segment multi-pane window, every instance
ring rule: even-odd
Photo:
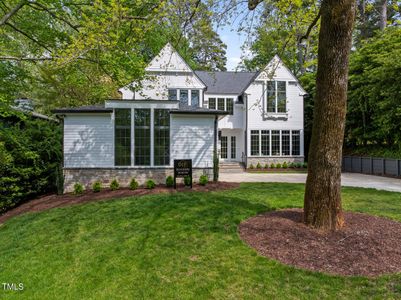
[[[179,97],[180,104],[181,103],[185,105],[188,105],[188,90],[180,90]]]
[[[168,89],[168,100],[178,100],[177,91],[177,89]]]
[[[131,109],[115,109],[115,166],[127,166],[131,165]]]
[[[300,155],[300,131],[298,130],[294,131],[292,131],[292,155]]]
[[[284,113],[287,111],[286,108],[286,82],[284,81],[269,81],[267,82],[266,91],[266,112],[280,113]]]
[[[210,98],[208,99],[209,101],[209,109],[216,109],[216,98]]]
[[[268,130],[262,130],[261,133],[261,155],[265,155],[266,156],[270,155],[270,131]]]
[[[271,131],[272,145],[272,155],[275,156],[279,156],[280,154],[280,131],[278,130],[273,130]]]
[[[158,166],[169,165],[170,163],[170,115],[168,110],[164,109],[155,109],[154,112],[154,165]]]
[[[233,98],[227,98],[226,101],[226,111],[230,114],[228,115],[233,115],[234,113]]]
[[[231,136],[231,159],[235,159],[236,157],[236,138],[235,136]]]
[[[250,144],[251,148],[251,155],[254,156],[258,156],[259,154],[259,131],[257,130],[251,130],[251,137],[250,135],[251,140]]]
[[[191,90],[191,106],[194,107],[198,107],[199,105],[199,90]]]
[[[282,133],[282,154],[283,156],[287,156],[290,155],[290,131],[288,130],[283,130]]]
[[[221,136],[221,158],[223,159],[227,159],[228,157],[228,146],[227,142],[228,144],[227,136]]]
[[[151,139],[150,117],[151,113],[151,109],[134,109],[134,137],[135,147],[134,145],[135,151],[135,165],[142,165],[146,166],[150,165],[151,147],[150,143]]]
[[[218,104],[217,102],[218,106],[218,108],[216,109],[224,111],[225,109],[225,98],[218,98]]]

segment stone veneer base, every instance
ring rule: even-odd
[[[279,163],[281,164],[285,162],[287,162],[287,164],[294,162],[295,163],[300,162],[298,163],[302,163],[304,162],[304,158],[303,156],[301,157],[248,157],[247,160],[247,168],[249,168],[251,164],[255,167],[259,163],[263,166],[266,164],[271,164],[271,163],[275,164]]]
[[[158,184],[165,184],[166,177],[170,175],[173,176],[174,174],[173,168],[97,168],[64,168],[63,172],[64,176],[64,193],[73,192],[75,183],[80,183],[87,189],[91,189],[94,182],[99,181],[101,182],[103,187],[109,187],[112,180],[116,179],[119,183],[121,187],[128,187],[132,178],[136,179],[140,185],[144,185],[147,180],[152,179]],[[213,177],[213,168],[193,168],[193,178],[194,182],[198,181],[200,176],[204,174],[208,175],[210,181]],[[176,181],[181,182],[181,178]]]

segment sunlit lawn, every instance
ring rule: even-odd
[[[51,299],[112,299],[119,298],[132,299],[141,298],[164,299],[168,298],[225,299],[270,299],[274,298],[299,299],[345,298],[354,299],[374,298],[381,299],[401,298],[401,274],[382,277],[375,279],[332,276],[295,269],[260,256],[240,240],[237,233],[237,226],[242,220],[261,212],[274,209],[302,206],[304,184],[291,184],[266,183],[262,184],[243,184],[236,190],[208,193],[190,192],[171,195],[155,195],[104,201],[57,209],[17,217],[0,226],[0,282],[24,283],[24,291],[4,291],[0,284],[0,298]],[[343,188],[343,199],[345,209],[385,216],[401,221],[401,194],[370,189]]]

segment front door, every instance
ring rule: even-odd
[[[230,135],[225,135],[227,136],[222,135],[221,137],[220,144],[220,157],[222,161],[236,161],[237,159],[237,145],[236,136]]]

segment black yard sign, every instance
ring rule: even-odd
[[[191,159],[188,159],[184,160],[174,160],[174,188],[176,188],[176,178],[182,177],[183,178],[189,176],[191,180],[190,188],[191,187],[192,189],[192,161]]]

